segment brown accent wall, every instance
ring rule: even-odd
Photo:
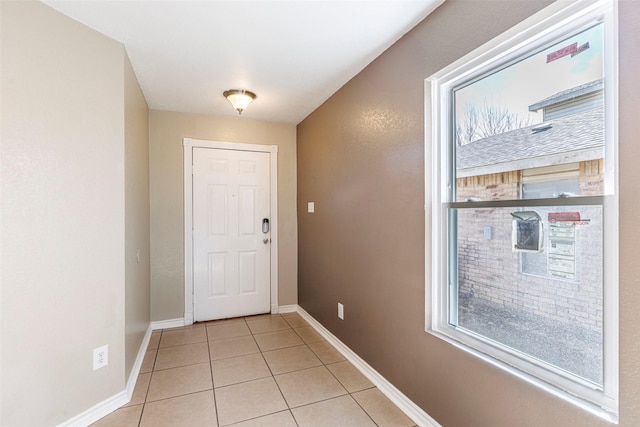
[[[607,426],[611,425],[424,332],[425,317],[424,168],[424,79],[544,7],[548,2],[528,1],[447,1],[298,125],[299,304],[443,426]],[[635,249],[640,238],[640,181],[635,163],[640,156],[636,125],[640,102],[637,77],[640,66],[640,3],[624,0],[619,2],[620,64],[620,186],[620,426],[640,425],[640,334],[637,326],[640,322],[640,266]],[[345,321],[336,318],[336,306],[339,301],[345,305]],[[306,213],[308,201],[315,201],[315,214]]]

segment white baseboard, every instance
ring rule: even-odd
[[[368,364],[298,305],[287,305],[278,307],[278,313],[290,313],[297,312],[321,335],[331,344],[400,409],[420,427],[442,427],[437,422]],[[57,427],[86,427],[128,403],[131,399],[148,345],[153,330],[185,326],[185,318],[179,318],[153,322],[149,325],[139,349],[138,354],[127,383],[126,389],[92,407],[80,414],[62,423]]]
[[[279,306],[277,312],[281,314],[284,313],[292,313],[297,312],[298,307],[297,304],[292,304],[294,305],[287,305]]]
[[[103,401],[70,419],[58,425],[58,427],[86,427],[128,403],[130,399],[127,395],[126,389]]]
[[[177,318],[175,319],[171,319],[159,321],[155,321],[151,322],[151,326],[152,330],[165,329],[185,326],[186,324],[184,318]]]
[[[148,327],[142,342],[139,348],[138,353],[127,382],[126,389],[128,400],[127,398],[127,403],[131,400],[140,371],[150,340],[151,336],[153,330],[150,323]]]
[[[188,312],[190,313],[185,312],[184,322],[184,326],[188,326],[193,324],[194,322],[194,317],[193,312]]]
[[[86,427],[130,402],[132,397],[142,364],[150,339],[152,332],[152,325],[150,324],[141,343],[137,356],[126,384],[126,389],[109,398],[68,420],[58,425],[58,427]]]
[[[298,313],[321,335],[331,344],[383,393],[389,399],[411,419],[420,427],[442,427],[436,421],[368,364],[348,347],[310,315],[301,306],[295,306]]]

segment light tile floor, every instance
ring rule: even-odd
[[[265,315],[216,321],[153,332],[131,402],[95,423],[94,427],[226,426],[285,427],[414,426],[413,422],[407,417],[350,363],[296,313],[278,315]]]

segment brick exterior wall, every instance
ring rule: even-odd
[[[580,195],[588,196],[595,195],[599,195],[603,194],[604,184],[604,159],[598,159],[580,163],[579,183]]]
[[[520,171],[511,171],[508,172],[462,178],[457,179],[457,192],[456,197],[457,201],[463,201],[471,197],[483,200],[493,200],[518,199],[520,192]]]
[[[559,322],[576,324],[597,332],[602,329],[602,213],[600,207],[584,206],[579,209],[582,219],[590,219],[588,223],[575,225],[576,280],[559,279],[548,275],[544,277],[522,273],[522,253],[511,250],[512,208],[483,208],[458,210],[458,278],[460,295],[468,295],[473,286],[475,299],[481,299],[502,307],[522,311]],[[521,171],[514,171],[457,179],[457,201],[463,201],[470,197],[486,200],[519,199]],[[580,163],[579,186],[581,195],[603,194],[603,160],[594,160]],[[547,208],[531,208],[542,216],[545,235],[549,234],[548,212],[577,211],[575,206]],[[547,245],[542,259],[546,260]]]

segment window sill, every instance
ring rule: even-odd
[[[550,394],[594,415],[611,423],[618,424],[618,414],[609,411],[597,405],[578,397],[567,391],[555,386],[551,385],[547,382],[535,376],[525,372],[511,365],[466,344],[441,331],[430,328],[426,328],[426,332],[450,344],[456,348],[466,352],[491,365],[516,377]]]

